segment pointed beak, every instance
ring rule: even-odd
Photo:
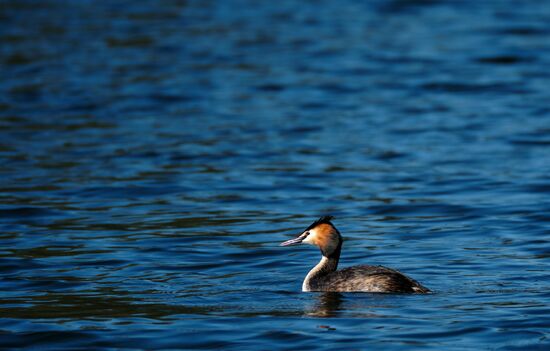
[[[303,240],[307,237],[307,233],[303,233],[297,237],[293,239],[288,240],[280,244],[280,246],[290,246],[297,245],[303,242]]]
[[[303,239],[301,236],[296,238],[288,240],[280,244],[280,246],[290,246],[297,245],[301,243],[302,243]]]

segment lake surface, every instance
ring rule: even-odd
[[[550,344],[550,1],[544,1],[94,1],[11,1],[0,4],[0,349],[80,350],[243,349],[402,350],[549,350]],[[435,291],[431,295],[301,293],[301,281],[320,256],[315,247],[277,247],[326,213],[336,216],[334,223],[346,238],[340,267],[358,264],[383,264],[400,270]]]

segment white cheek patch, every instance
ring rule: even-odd
[[[314,245],[313,244],[313,241],[314,239],[317,234],[315,230],[310,230],[309,232],[310,234],[301,242],[305,243]]]

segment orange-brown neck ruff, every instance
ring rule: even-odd
[[[327,223],[323,223],[315,227],[312,231],[314,234],[311,239],[311,243],[319,247],[323,256],[328,257],[334,256],[336,255],[339,259],[342,243],[342,238],[340,234],[336,228],[332,225]]]

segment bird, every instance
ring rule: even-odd
[[[290,246],[302,244],[308,244],[316,246],[320,249],[322,256],[320,262],[308,273],[303,282],[302,287],[302,292],[362,292],[385,293],[430,293],[430,290],[414,280],[396,270],[382,266],[360,265],[337,270],[343,243],[343,239],[340,233],[331,221],[334,216],[322,216],[311,224],[298,237],[283,242],[279,246]]]

